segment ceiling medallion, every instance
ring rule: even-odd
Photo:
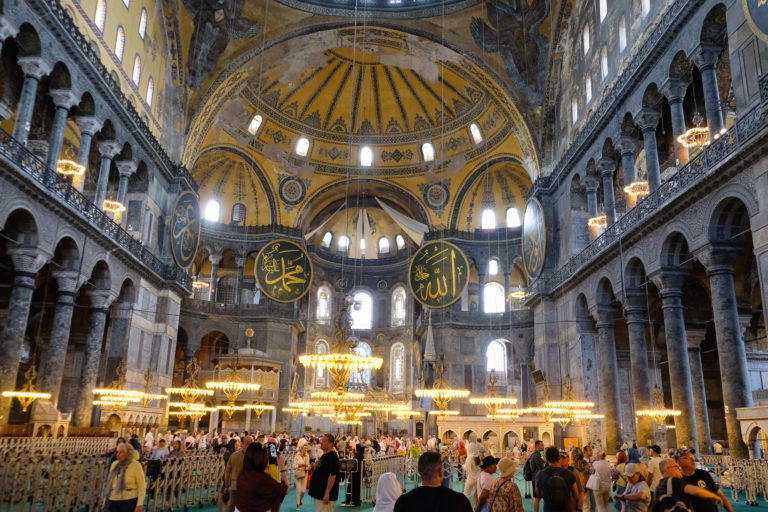
[[[306,185],[299,179],[291,177],[287,177],[280,182],[279,189],[279,194],[282,201],[287,205],[293,206],[299,204],[304,199],[306,192]]]
[[[429,185],[424,185],[420,186],[426,204],[433,210],[441,210],[447,205],[450,196],[448,186],[442,182]]]

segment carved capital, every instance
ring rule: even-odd
[[[68,110],[79,103],[79,100],[75,94],[69,89],[55,89],[50,91],[50,95],[55,106],[61,108]]]
[[[597,168],[604,177],[607,173],[612,176],[616,168],[616,161],[612,158],[606,157],[602,157],[597,163]]]
[[[130,160],[122,160],[115,163],[117,169],[120,176],[131,176],[136,170],[138,165],[137,162]]]
[[[247,258],[243,257],[236,257],[235,260],[236,264],[239,269],[244,267],[247,261]]]
[[[103,159],[104,158],[113,159],[120,152],[122,147],[117,141],[113,140],[106,140],[98,143],[98,149]]]
[[[617,314],[617,308],[611,305],[605,304],[598,304],[595,310],[597,318],[597,327],[610,327],[614,326]]]
[[[752,311],[750,310],[744,311],[740,310],[738,315],[740,331],[743,339],[744,334],[746,330],[750,326],[752,318]]]
[[[615,144],[615,146],[619,151],[622,156],[628,154],[632,154],[634,157],[634,152],[638,141],[637,137],[629,135],[623,135],[618,138]]]
[[[661,93],[667,98],[670,103],[681,102],[683,99],[690,81],[683,80],[678,78],[671,78],[662,86]]]
[[[6,39],[10,37],[14,37],[18,34],[19,29],[11,24],[9,20],[4,16],[0,14],[0,41],[4,41]]]
[[[689,350],[694,349],[699,349],[701,344],[704,340],[706,333],[706,329],[696,327],[692,327],[686,326],[685,333],[686,331],[686,338],[687,346]]]
[[[220,263],[222,258],[222,254],[223,253],[220,252],[216,253],[211,253],[209,256],[209,260],[211,261],[212,265],[218,266]]]
[[[720,46],[707,43],[701,43],[700,46],[695,49],[692,54],[691,59],[699,68],[701,70],[711,69],[715,67],[722,49]]]
[[[57,284],[59,294],[74,294],[78,288],[79,282],[79,272],[72,270],[54,269],[51,273]]]
[[[102,310],[106,310],[116,298],[109,290],[94,289],[87,292],[87,296],[89,297],[90,301],[90,305],[91,309]]]
[[[8,249],[8,254],[13,264],[15,273],[21,273],[36,274],[43,266],[47,261],[48,258],[36,247],[26,247],[22,246]]]
[[[92,136],[101,129],[103,125],[102,121],[93,116],[76,116],[74,119],[80,130],[82,134],[87,134]]]
[[[599,184],[599,180],[598,180],[591,176],[588,176],[584,179],[583,184],[587,192],[593,193],[597,191]]]
[[[27,56],[16,59],[25,76],[29,76],[39,80],[44,76],[49,74],[52,68],[45,60],[38,56]]]
[[[676,290],[680,291],[685,279],[688,273],[675,267],[669,268],[664,266],[660,271],[656,272],[649,276],[659,290],[664,291],[671,292]]]
[[[588,315],[577,315],[576,319],[578,327],[579,332],[586,333],[595,333],[595,322],[593,317]]]
[[[635,120],[642,130],[644,132],[652,130],[655,130],[661,117],[660,112],[652,109],[647,108],[643,108],[640,112],[635,118]]]

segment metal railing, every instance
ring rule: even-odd
[[[0,129],[0,154],[14,167],[36,182],[56,199],[84,218],[88,224],[113,241],[144,266],[164,280],[176,281],[186,288],[191,289],[191,278],[173,264],[166,264],[158,258],[98,207],[89,199],[58,174],[5,130]]]
[[[757,505],[757,496],[761,493],[764,500],[768,499],[768,460],[760,459],[735,459],[729,456],[710,455],[701,457],[703,463],[713,475],[715,482],[722,487],[730,488],[730,502],[739,502],[740,494],[743,494],[744,502],[748,505]]]
[[[48,437],[44,438],[36,437],[13,437],[11,438],[0,438],[0,460],[9,457],[19,457],[22,453],[30,456],[39,455],[46,456],[68,454],[66,453],[91,455],[100,454],[115,447],[116,437],[62,437],[58,438]]]

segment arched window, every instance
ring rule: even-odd
[[[496,217],[495,212],[491,209],[486,209],[482,212],[481,219],[481,229],[496,229]]]
[[[572,124],[575,124],[578,120],[578,103],[576,99],[574,99],[576,98],[572,99],[571,107],[572,113]]]
[[[590,26],[586,25],[583,30],[583,50],[585,55],[587,54],[590,47],[590,36],[589,27]]]
[[[310,144],[310,141],[305,137],[300,137],[298,140],[295,148],[295,152],[298,156],[305,157],[307,156]]]
[[[499,340],[493,340],[488,346],[486,350],[487,372],[494,371],[500,382],[506,382],[506,370],[507,366],[506,361],[506,349],[504,344]]]
[[[360,165],[364,167],[368,167],[372,166],[373,160],[373,150],[369,147],[365,146],[360,149]]]
[[[426,162],[434,160],[435,156],[434,145],[430,142],[426,142],[421,146],[423,159]]]
[[[246,214],[247,210],[245,205],[241,203],[237,203],[233,205],[232,209],[231,224],[234,225],[244,224],[246,220]]]
[[[362,254],[365,254],[366,246],[365,238],[360,238],[359,245],[360,245],[360,249]]]
[[[405,241],[402,235],[398,234],[395,238],[397,249],[398,251],[402,250],[405,246]]]
[[[141,69],[142,65],[140,56],[137,54],[135,57],[133,70],[132,77],[133,82],[138,86],[140,81],[141,75]]]
[[[324,286],[318,289],[317,293],[317,297],[316,318],[318,322],[327,323],[330,318],[330,296],[331,298],[330,290]]]
[[[385,237],[381,237],[378,241],[378,245],[379,253],[382,254],[388,254],[390,251],[390,244],[389,239]]]
[[[96,9],[94,18],[94,22],[100,32],[104,32],[107,11],[106,0],[98,0],[96,5]]]
[[[592,89],[591,78],[589,74],[586,75],[585,82],[586,103],[590,102],[592,98]]]
[[[399,342],[394,344],[393,344],[390,350],[390,393],[396,393],[403,392],[405,387],[405,352],[404,345]]]
[[[602,22],[605,18],[607,15],[607,0],[599,0],[599,13],[600,21]]]
[[[122,26],[118,26],[117,31],[115,46],[115,55],[122,64],[125,45],[125,32]]]
[[[501,284],[494,282],[492,282],[485,285],[483,292],[484,306],[484,313],[503,313],[505,309],[505,305],[504,290]]]
[[[366,292],[359,291],[354,296],[355,305],[352,308],[351,314],[352,318],[352,329],[372,329],[372,311],[373,301],[371,296]]]
[[[650,0],[641,0],[641,11],[643,16],[647,15],[650,11]]]
[[[341,236],[340,236],[337,243],[338,251],[343,252],[347,252],[349,249],[350,238],[346,235],[343,235]]]
[[[315,377],[314,388],[322,388],[326,387],[326,376],[325,367],[320,366],[315,369]],[[326,341],[321,339],[316,342],[315,347],[315,354],[324,354],[328,353],[329,349],[328,345]]]
[[[488,274],[492,276],[498,275],[499,268],[498,264],[498,260],[494,259],[489,260]]]
[[[479,144],[483,141],[483,137],[481,132],[477,124],[476,123],[472,123],[469,128],[471,136],[475,145]]]
[[[152,77],[150,77],[148,81],[147,91],[146,96],[146,102],[151,108],[152,104],[154,91],[154,82]]]
[[[627,44],[626,19],[622,18],[619,25],[619,50],[622,51],[626,48]]]
[[[370,378],[371,374],[370,370],[359,370],[357,371],[353,371],[350,376],[350,381],[352,385],[363,386],[368,386],[370,382]],[[351,350],[356,354],[363,356],[371,356],[372,354],[371,348],[366,342],[359,342],[357,346]]]
[[[508,228],[512,228],[521,226],[521,221],[518,209],[514,207],[511,207],[506,210],[506,225]]]
[[[204,217],[207,221],[217,222],[220,220],[221,206],[219,202],[212,199],[208,201],[208,202],[205,208]]]
[[[248,131],[251,135],[255,135],[259,129],[262,123],[263,119],[262,115],[256,114],[252,117],[248,127]]]
[[[322,247],[326,248],[330,248],[331,242],[332,244],[333,234],[329,231],[324,234],[321,244]]]
[[[146,31],[147,23],[147,10],[144,8],[142,8],[140,19],[139,29],[138,31],[141,38],[144,39]]]
[[[392,326],[403,326],[406,322],[406,297],[405,290],[402,286],[398,286],[392,293]]]
[[[601,53],[601,75],[603,79],[607,77],[608,73],[608,59],[607,48],[603,46]]]

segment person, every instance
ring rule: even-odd
[[[141,465],[137,460],[137,454],[130,445],[123,443],[116,448],[116,460],[111,464],[105,489],[107,494],[103,508],[103,512],[141,512],[146,492],[146,478]]]
[[[182,458],[185,456],[185,452],[184,445],[180,439],[174,439],[171,444],[171,450],[169,454],[169,458]]]
[[[314,499],[315,512],[332,512],[338,497],[340,464],[338,455],[334,449],[334,438],[333,434],[327,433],[320,438],[320,448],[323,454],[316,463],[313,470],[308,495]]]
[[[560,454],[558,448],[550,445],[546,450],[545,455],[549,465],[537,473],[534,482],[534,512],[539,512],[540,502],[544,501],[544,512],[570,512],[576,508],[579,501],[578,487],[573,473],[560,467]]]
[[[490,488],[494,481],[493,475],[494,475],[497,469],[497,465],[500,459],[492,456],[493,455],[489,455],[484,457],[480,465],[481,472],[478,479],[476,494],[476,503],[475,510],[478,512],[489,512],[488,501],[489,492]]]
[[[230,456],[225,468],[224,475],[224,486],[229,489],[230,498],[227,505],[227,512],[233,512],[235,507],[237,492],[237,480],[244,465],[245,452],[250,444],[253,442],[253,438],[249,436],[245,436],[242,441],[241,447]]]
[[[693,509],[690,498],[694,497],[706,500],[714,500],[715,506],[721,504],[721,500],[719,496],[705,489],[689,483],[682,479],[683,475],[680,465],[672,458],[670,459],[665,459],[660,462],[660,467],[663,477],[658,483],[652,504],[652,510],[669,508],[664,504],[665,500],[670,500],[666,496],[672,496],[677,500],[681,501],[687,504],[689,508]]]
[[[255,445],[257,443],[250,443],[243,456],[243,467],[237,478],[236,484],[235,505],[240,512],[278,512],[289,488],[282,457],[278,458],[279,473],[282,477],[281,482],[277,482],[267,473],[270,455],[266,448]]]
[[[624,477],[624,472],[628,459],[627,454],[623,451],[618,451],[615,469],[612,473],[612,478],[614,482],[615,490],[616,494],[623,494],[627,485],[626,479]],[[619,500],[614,500],[614,507],[617,511],[621,511],[623,507],[623,503]]]
[[[467,457],[467,453],[466,444],[464,441],[457,438],[457,444],[456,442],[458,458],[457,478],[464,481],[465,477],[463,470],[463,465],[465,464]]]
[[[637,463],[626,463],[623,469],[623,475],[627,483],[624,491],[615,495],[615,501],[623,503],[622,511],[626,512],[647,512],[649,506],[651,501],[650,490],[646,482],[647,472],[647,468],[645,464]]]
[[[650,458],[648,462],[648,472],[647,483],[651,492],[652,500],[657,485],[663,477],[660,467],[660,464],[662,460],[661,455],[662,449],[657,445],[652,445],[650,448]]]
[[[719,440],[718,440],[714,442],[713,447],[713,451],[715,455],[723,455],[724,448],[723,444],[721,444]]]
[[[158,446],[151,451],[150,458],[153,459],[163,459],[169,457],[170,453],[166,441],[163,437],[158,440]]]
[[[144,438],[143,452],[149,454],[153,450],[155,442],[154,427],[150,427],[147,432]]]
[[[310,462],[309,459],[309,447],[306,442],[302,444],[294,457],[294,475],[296,491],[296,496],[297,510],[299,510],[303,504],[303,497],[306,492],[307,479]]]
[[[417,470],[422,480],[422,485],[399,497],[396,501],[393,512],[473,512],[468,498],[465,495],[442,486],[443,470],[440,455],[435,452],[426,452],[419,457]]]
[[[709,472],[705,470],[696,468],[696,461],[693,453],[689,450],[679,450],[676,454],[676,459],[681,469],[682,475],[682,479],[689,484],[705,489],[719,496],[722,506],[729,512],[733,512],[732,506],[722,491],[712,478]],[[706,499],[702,499],[694,496],[690,498],[693,507],[696,512],[717,512],[717,507],[712,500]]]
[[[470,450],[463,468],[465,477],[466,479],[464,483],[463,493],[468,499],[472,499],[473,493],[475,490],[479,476],[482,471],[480,467],[480,464],[482,460],[479,454]],[[474,502],[475,506],[477,503],[477,496],[475,492]]]
[[[448,488],[451,488],[452,470],[450,456],[450,450],[448,446],[443,446],[440,450],[444,473],[443,481],[442,485]]]
[[[378,480],[375,498],[375,504],[373,512],[393,512],[396,501],[402,495],[402,489],[396,475],[392,472],[382,473]]]
[[[513,459],[507,458],[502,458],[497,465],[499,473],[499,478],[493,482],[488,492],[488,509],[491,512],[523,512],[523,506],[522,497],[518,486],[514,481],[517,465]]]
[[[594,472],[598,477],[599,485],[598,489],[594,491],[595,500],[598,512],[609,512],[610,506],[609,504],[611,488],[611,476],[612,470],[611,463],[606,458],[605,452],[600,452],[592,465]]]
[[[628,452],[628,462],[631,462],[636,463],[640,462],[640,458],[638,448],[635,440],[633,440]]]

